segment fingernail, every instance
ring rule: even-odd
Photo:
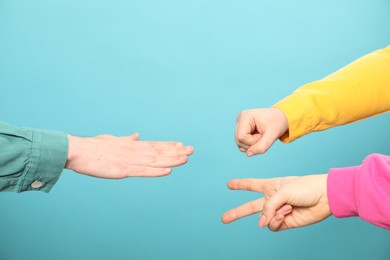
[[[182,162],[186,161],[187,159],[187,157],[185,156],[181,156],[180,158],[179,156],[179,161]]]
[[[254,155],[255,154],[251,151],[248,151],[247,154],[248,157],[250,157]]]
[[[282,220],[284,216],[281,214],[279,214],[275,216],[275,220],[280,221]]]
[[[281,212],[285,215],[291,213],[292,209],[293,208],[287,208],[289,209],[285,209]]]
[[[166,172],[164,173],[170,173],[171,171],[171,169],[170,168],[166,168],[164,171]]]
[[[264,227],[266,223],[266,216],[265,216],[262,214],[260,218],[259,226],[262,227]]]
[[[185,151],[188,152],[192,152],[193,151],[193,147],[189,146],[187,147],[185,147]]]

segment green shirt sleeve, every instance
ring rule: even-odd
[[[68,148],[68,141],[66,133],[46,130],[27,128],[21,128],[10,125],[0,121],[0,191],[6,191],[21,192],[35,190],[49,192],[58,180],[67,160]]]

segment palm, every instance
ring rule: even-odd
[[[280,230],[289,229],[311,225],[319,222],[325,219],[328,215],[326,211],[322,210],[323,206],[318,204],[317,204],[313,206],[303,207],[293,207],[293,209],[291,213],[285,216],[281,226],[277,229]]]

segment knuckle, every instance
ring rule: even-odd
[[[244,180],[240,180],[240,184],[244,189],[249,190],[253,189],[254,187],[252,180],[253,179],[242,179]]]
[[[244,111],[241,111],[241,113],[240,111],[236,117],[236,121],[240,121],[239,120],[242,116]]]
[[[250,110],[245,110],[241,111],[240,115],[241,113],[241,116],[245,116],[248,115],[248,114]]]
[[[183,143],[179,142],[173,142],[173,145],[177,147],[183,147],[184,146]]]
[[[249,211],[252,213],[258,212],[257,211],[257,209],[255,203],[251,202],[248,204]]]
[[[240,133],[238,133],[237,136],[237,140],[239,143],[243,143],[247,142],[247,139],[245,135]]]
[[[244,110],[242,111],[237,115],[236,120],[237,123],[242,120],[243,120],[249,116],[250,115],[250,111],[248,110]]]
[[[230,219],[233,220],[238,219],[239,217],[239,213],[237,208],[233,208],[235,209],[231,210],[230,215]]]
[[[160,143],[159,148],[160,146],[161,150],[171,149],[180,148],[184,146],[183,143],[174,141],[168,141],[170,142]]]

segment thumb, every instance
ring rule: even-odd
[[[265,131],[263,135],[259,138],[257,142],[248,148],[247,153],[247,154],[249,157],[257,154],[264,154],[273,144],[278,138],[278,135],[272,131]]]
[[[288,198],[287,194],[281,191],[278,191],[269,199],[265,202],[261,217],[260,215],[260,219],[259,226],[262,227],[269,225],[270,221],[274,218],[277,212],[277,210],[287,203]]]

